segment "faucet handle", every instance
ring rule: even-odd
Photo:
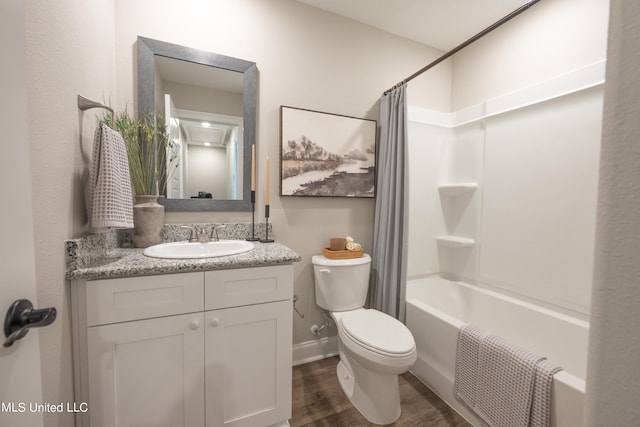
[[[193,226],[182,225],[181,228],[188,229],[192,230],[191,231],[191,234],[189,240],[191,242],[199,241],[198,240],[198,235],[196,228]]]
[[[213,228],[210,235],[210,240],[213,241],[218,241],[220,240],[218,234],[218,229],[222,228],[226,228],[226,225],[220,225],[213,227]],[[214,236],[215,233],[215,238]]]

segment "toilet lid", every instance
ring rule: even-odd
[[[343,327],[343,331],[354,340],[366,347],[389,354],[405,354],[414,350],[415,346],[415,342],[411,333],[405,325],[396,319],[388,315],[376,310],[359,310],[343,314],[340,319]]]

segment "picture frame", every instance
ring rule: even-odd
[[[286,106],[280,107],[281,130],[281,165],[280,196],[375,198],[376,165],[376,144],[377,124],[376,120],[364,119]]]

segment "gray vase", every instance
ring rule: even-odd
[[[134,227],[132,239],[135,248],[145,248],[149,246],[163,242],[164,212],[164,206],[157,203],[158,195],[138,195],[136,198],[136,203],[133,207]]]

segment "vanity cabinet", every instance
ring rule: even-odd
[[[205,334],[206,378],[205,393],[207,397],[205,406],[206,427],[229,426],[269,426],[289,419],[291,415],[291,327],[284,331],[282,325],[291,324],[291,301],[281,301],[272,303],[209,311],[204,315],[207,326]]]
[[[87,427],[136,426],[197,427],[286,425],[291,415],[291,389],[293,269],[291,265],[274,266],[125,278],[72,282],[73,326],[77,403],[87,402],[88,412],[77,414],[77,425]]]
[[[87,401],[91,426],[204,426],[204,342],[203,313],[181,315],[92,327],[88,331],[88,351],[89,397]]]

